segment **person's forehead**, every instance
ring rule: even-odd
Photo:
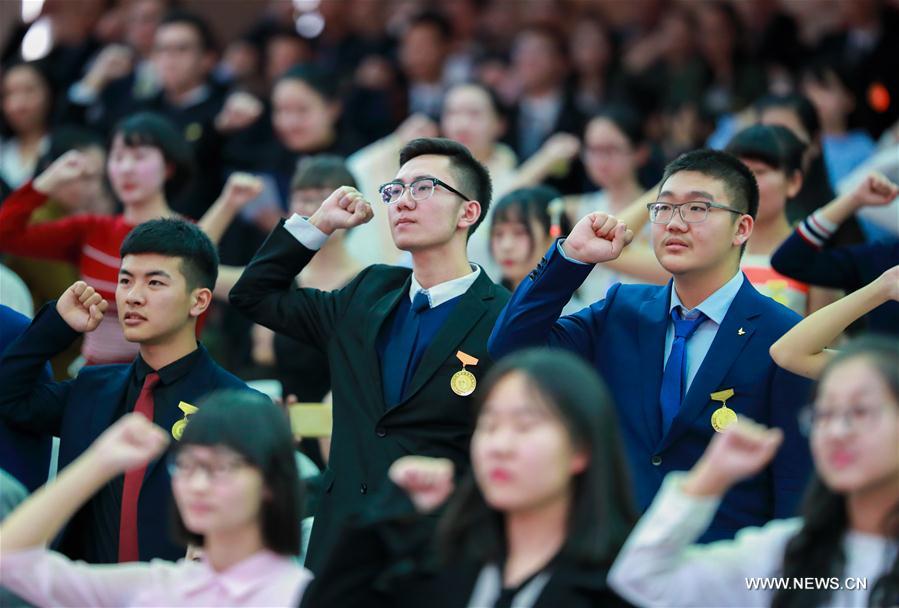
[[[410,181],[420,177],[434,177],[448,182],[451,180],[450,163],[449,157],[441,155],[422,155],[414,158],[402,165],[396,175],[396,179],[403,181]]]
[[[199,32],[192,26],[186,23],[178,22],[163,24],[158,27],[156,33],[156,37],[157,41],[178,42],[195,43],[199,44],[201,39]]]
[[[660,187],[659,198],[664,199],[668,198],[698,200],[712,200],[726,203],[730,198],[727,194],[726,186],[722,180],[696,171],[680,171],[670,176]]]
[[[182,258],[174,256],[170,256],[154,253],[142,253],[138,254],[127,254],[122,260],[120,270],[129,272],[136,275],[140,274],[144,274],[160,270],[164,271],[173,277],[178,276],[182,276],[181,267]]]

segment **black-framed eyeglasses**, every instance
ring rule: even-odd
[[[436,186],[440,186],[454,194],[458,195],[466,201],[473,200],[448,184],[437,178],[433,177],[423,177],[415,180],[407,185],[398,180],[392,181],[380,186],[379,191],[382,201],[386,204],[394,203],[400,199],[407,187],[413,200],[420,201],[428,199],[432,196]]]
[[[229,479],[235,472],[249,464],[244,458],[230,458],[207,463],[184,457],[170,457],[166,464],[170,477],[186,480],[191,479],[198,470],[202,471],[208,479],[214,482]]]
[[[720,209],[741,215],[743,212],[718,203],[706,201],[689,201],[684,203],[676,204],[656,201],[647,205],[651,222],[658,224],[667,224],[673,219],[675,212],[678,212],[682,220],[686,223],[698,223],[706,221],[710,208]]]
[[[870,429],[877,423],[884,411],[884,407],[868,406],[851,406],[847,408],[838,408],[842,411],[832,408],[816,407],[813,403],[801,409],[799,415],[799,427],[801,432],[807,436],[831,427],[836,420],[849,432]]]

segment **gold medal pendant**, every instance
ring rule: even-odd
[[[712,413],[711,420],[711,425],[716,432],[722,432],[738,421],[738,417],[735,411],[727,407],[726,400],[730,398],[734,395],[734,389],[727,389],[710,394],[711,399],[715,401],[721,401],[721,406]]]
[[[456,356],[462,364],[463,368],[452,375],[450,383],[451,389],[455,394],[462,396],[469,396],[475,391],[477,384],[477,380],[475,376],[466,369],[466,365],[476,365],[479,360],[461,351],[457,351]]]
[[[180,441],[184,431],[188,423],[188,416],[197,412],[199,408],[185,402],[181,401],[178,406],[179,408],[184,414],[183,418],[175,422],[171,429],[171,434],[176,441]]]

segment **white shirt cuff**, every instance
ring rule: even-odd
[[[328,238],[326,234],[310,223],[307,219],[296,214],[294,214],[284,222],[284,228],[301,244],[308,249],[313,250],[318,250],[324,245]]]
[[[565,239],[560,239],[557,243],[557,249],[564,259],[575,264],[589,266],[590,264],[577,260],[568,256],[564,250],[563,245]]]

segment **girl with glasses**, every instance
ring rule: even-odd
[[[223,392],[211,395],[187,423],[180,441],[170,450],[169,461],[175,505],[175,533],[182,542],[203,548],[200,561],[133,563],[113,565],[89,565],[71,560],[45,547],[92,494],[118,476],[131,469],[158,466],[169,443],[169,433],[136,414],[128,414],[102,434],[86,452],[13,512],[0,526],[0,583],[35,605],[148,606],[230,606],[239,605],[296,606],[312,575],[294,561],[299,551],[302,490],[295,463],[292,437],[284,413],[265,396],[244,392]]]
[[[739,491],[739,482],[763,469],[777,455],[783,436],[779,428],[768,429],[744,419],[722,434],[716,435],[697,464],[688,473],[672,473],[618,557],[609,577],[614,588],[630,601],[647,606],[895,606],[899,601],[899,368],[899,343],[882,338],[863,338],[839,353],[822,372],[807,424],[816,473],[808,489],[800,517],[772,521],[763,527],[743,529],[734,540],[702,545],[694,544],[716,511],[725,491]]]

